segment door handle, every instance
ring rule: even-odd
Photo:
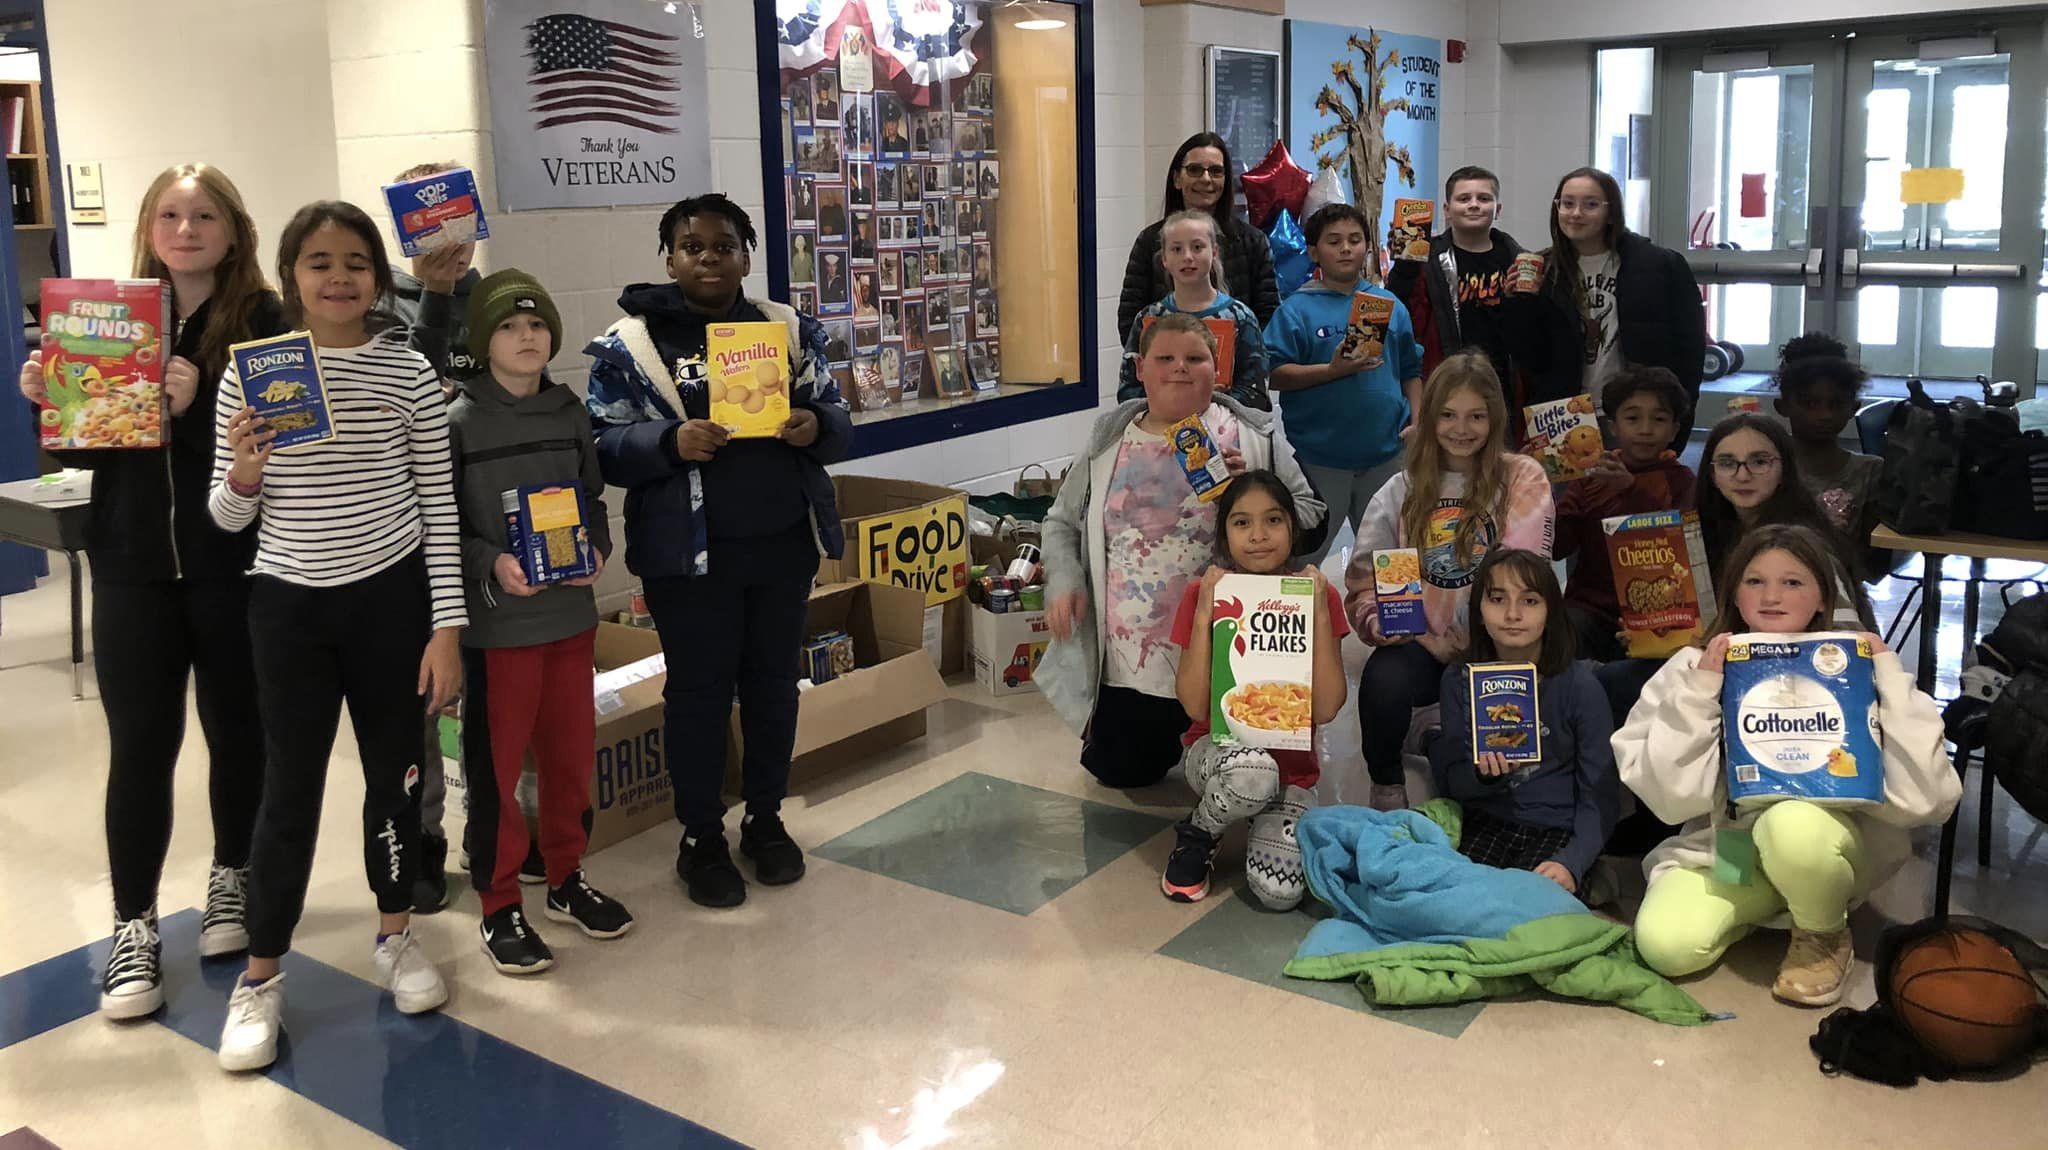
[[[1889,281],[1909,281],[2004,280],[2025,278],[2025,265],[2014,263],[1950,263],[1862,262],[1859,273],[1865,278]]]

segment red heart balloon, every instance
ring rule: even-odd
[[[1245,173],[1242,180],[1250,221],[1263,232],[1280,210],[1284,209],[1299,216],[1311,183],[1310,173],[1294,162],[1284,142],[1278,140],[1260,163]]]

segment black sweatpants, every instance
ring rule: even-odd
[[[1130,688],[1104,684],[1100,686],[1081,751],[1081,764],[1103,785],[1120,789],[1147,786],[1159,782],[1183,758],[1182,738],[1191,722],[1180,700],[1152,695]]]
[[[416,555],[370,577],[336,588],[310,588],[263,576],[255,577],[249,618],[268,753],[268,766],[250,861],[247,915],[251,956],[270,959],[286,953],[303,908],[315,850],[329,762],[344,700],[347,704],[365,775],[363,847],[366,873],[382,914],[410,911],[419,835],[422,701],[415,688],[430,626],[430,605],[423,564]]]
[[[1438,703],[1445,666],[1418,641],[1378,647],[1365,662],[1358,689],[1357,707],[1361,733],[1361,748],[1372,782],[1377,785],[1401,785],[1406,780],[1400,753],[1416,708]]]
[[[787,793],[798,712],[798,668],[810,594],[818,563],[817,548],[807,522],[768,538],[712,540],[704,576],[646,578],[642,589],[668,657],[664,718],[667,761],[677,818],[688,833],[719,833],[726,808],[720,795],[727,757],[729,722],[735,696],[739,701],[742,742],[742,793],[747,813],[758,816],[776,815]]]
[[[174,769],[185,737],[187,677],[196,680],[196,708],[209,753],[209,796],[214,839],[213,862],[230,868],[246,865],[263,782],[264,749],[247,618],[251,587],[247,577],[169,582],[94,580],[92,629],[97,680],[109,730],[110,756],[105,821],[116,914],[122,920],[141,916],[154,905],[173,829]]]

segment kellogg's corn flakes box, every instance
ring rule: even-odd
[[[1201,417],[1197,414],[1187,417],[1168,428],[1166,434],[1187,479],[1201,503],[1211,502],[1222,495],[1232,479],[1226,463]]]
[[[384,186],[383,190],[403,253],[410,258],[447,246],[489,238],[488,226],[473,173],[467,168],[454,169]]]
[[[501,492],[501,505],[506,518],[508,551],[519,559],[528,584],[538,586],[591,576],[597,573],[597,559],[584,515],[581,490],[575,485],[531,485]]]
[[[1629,658],[1664,658],[1701,637],[1715,620],[1716,610],[1711,573],[1697,511],[1668,510],[1605,518],[1602,523]]]
[[[1476,663],[1467,666],[1470,693],[1472,754],[1475,760],[1483,753],[1498,753],[1510,762],[1531,763],[1540,761],[1542,729],[1539,712],[1537,667],[1527,663]]]
[[[1582,478],[1600,458],[1605,449],[1592,395],[1582,393],[1565,399],[1525,406],[1525,439],[1521,452],[1541,462],[1553,484]]]
[[[1424,635],[1429,629],[1422,592],[1420,552],[1414,547],[1373,551],[1372,557],[1377,615],[1381,634],[1386,637]]]
[[[233,345],[229,351],[246,404],[263,417],[265,429],[277,433],[271,443],[273,451],[336,438],[316,348],[309,333],[302,331]]]
[[[168,285],[156,280],[97,280],[48,278],[41,281],[43,381],[46,396],[38,418],[41,446],[51,449],[155,448],[168,441],[167,401],[162,376],[170,350],[165,339],[165,322],[172,313]]]
[[[706,334],[709,377],[710,420],[727,428],[735,438],[774,438],[791,415],[789,332],[787,325],[775,322],[713,323]]]
[[[1391,245],[1391,258],[1406,261],[1425,261],[1429,259],[1434,209],[1433,201],[1426,199],[1396,198],[1393,207],[1393,241]]]
[[[1274,749],[1310,750],[1313,730],[1314,602],[1316,582],[1312,577],[1229,574],[1217,581],[1211,612],[1211,736],[1217,743]]]
[[[1839,809],[1882,805],[1884,788],[1873,652],[1867,641],[1851,633],[1825,632],[1782,635],[1741,633],[1731,638],[1724,665],[1723,732],[1729,798],[1739,808],[1753,808],[1788,799],[1800,799]]]

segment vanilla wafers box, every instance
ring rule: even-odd
[[[707,348],[710,421],[725,427],[736,438],[774,438],[791,416],[789,327],[779,322],[746,322],[742,323],[713,323],[707,330]]]

